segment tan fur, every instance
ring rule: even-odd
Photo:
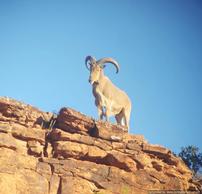
[[[114,85],[110,79],[106,76],[104,75],[103,68],[96,64],[92,64],[90,68],[90,72],[89,81],[92,85],[93,94],[95,98],[95,104],[98,108],[98,112],[99,118],[102,120],[104,116],[108,122],[110,116],[115,116],[116,120],[118,124],[126,126],[128,130],[129,128],[129,124],[131,109],[131,102],[129,98],[126,93]]]

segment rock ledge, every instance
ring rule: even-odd
[[[0,194],[17,194],[21,193],[32,194],[120,194],[142,194],[147,193],[152,190],[169,190],[192,191],[199,192],[199,185],[195,184],[192,178],[192,173],[186,166],[181,159],[173,155],[171,151],[159,145],[152,145],[147,142],[142,135],[131,135],[125,132],[122,127],[95,120],[70,108],[62,108],[56,119],[52,113],[46,113],[26,104],[8,98],[0,97]]]

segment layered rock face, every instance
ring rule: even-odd
[[[56,119],[51,113],[43,112],[29,105],[7,98],[0,98],[0,194],[143,194],[153,190],[193,190],[197,191],[197,186],[192,179],[192,173],[185,165],[181,159],[173,155],[170,150],[158,145],[152,145],[147,142],[142,135],[130,135],[119,126],[95,120],[69,108],[62,108]]]

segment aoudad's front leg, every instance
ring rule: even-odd
[[[111,111],[109,107],[107,108],[106,106],[105,111],[106,120],[108,123],[109,119],[110,115],[111,115]]]
[[[103,108],[104,107],[99,106],[98,109],[98,115],[100,120],[104,120],[103,119],[105,115],[103,111],[104,111]]]

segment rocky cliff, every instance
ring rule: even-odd
[[[152,145],[147,142],[142,135],[131,135],[126,132],[119,126],[95,120],[76,111],[69,108],[62,108],[56,118],[52,113],[45,113],[29,105],[7,98],[0,98],[0,194],[139,194],[147,193],[152,190],[197,190],[197,184],[193,182],[191,172],[179,158],[174,156],[170,150],[158,145]]]

